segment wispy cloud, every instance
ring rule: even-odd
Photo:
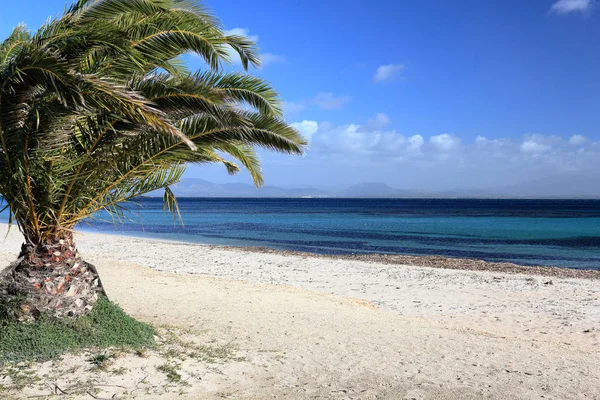
[[[569,138],[569,143],[576,146],[578,145],[582,145],[588,142],[588,140],[585,136],[577,134],[574,135]]]
[[[330,92],[320,92],[314,97],[312,101],[319,107],[323,109],[328,110],[338,109],[351,100],[351,96],[337,96]]]
[[[321,92],[313,97],[298,101],[284,101],[284,111],[289,114],[296,114],[310,107],[316,106],[324,110],[333,110],[342,108],[347,103],[353,99],[349,96],[345,95],[337,95],[331,92]]]
[[[285,101],[283,103],[283,107],[284,113],[288,115],[291,114],[296,114],[306,109],[307,105],[301,102],[297,102]]]
[[[230,36],[234,35],[247,37],[250,40],[256,43],[259,39],[259,35],[252,35],[250,34],[250,30],[247,28],[241,28],[237,27],[229,30],[225,30],[224,33],[225,35]]]
[[[371,131],[386,128],[391,122],[391,121],[388,115],[384,113],[377,113],[374,118],[369,118],[366,124],[363,127],[362,125],[360,130],[365,131]]]
[[[395,79],[405,70],[405,66],[402,64],[390,64],[384,65],[378,67],[375,73],[374,77],[374,81],[377,83],[391,80]]]
[[[247,37],[247,38],[257,44],[259,40],[259,36],[255,34],[251,34],[249,28],[242,28],[239,27],[224,31],[225,35],[234,35]],[[271,64],[285,62],[285,57],[271,53],[264,53],[260,55],[261,61],[261,67],[265,67]],[[232,61],[236,64],[242,64],[238,54],[232,49],[229,50],[229,55]]]
[[[261,56],[262,67],[265,67],[270,64],[281,63],[285,62],[286,58],[282,56],[277,55],[270,53],[262,53]]]
[[[591,7],[592,1],[590,0],[559,0],[552,5],[550,11],[559,14],[568,14],[574,12],[583,12],[587,10]]]
[[[319,124],[315,121],[308,120],[304,120],[300,122],[295,122],[290,125],[303,134],[306,139],[310,142],[312,137],[318,130]]]
[[[527,140],[522,142],[520,146],[520,152],[528,154],[539,154],[547,152],[552,148],[550,146],[533,140]]]
[[[459,138],[454,135],[449,134],[446,133],[438,135],[429,137],[429,142],[437,151],[445,153],[450,152],[456,149],[460,146],[461,142]]]

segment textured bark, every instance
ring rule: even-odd
[[[33,245],[23,244],[19,258],[0,275],[0,296],[5,304],[11,304],[10,313],[19,320],[30,320],[35,319],[42,313],[50,313],[60,318],[75,318],[85,314],[91,309],[99,294],[104,294],[103,287],[95,267],[83,261],[80,257],[71,239],[62,239],[41,245]]]

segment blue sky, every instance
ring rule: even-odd
[[[593,0],[507,0],[503,1],[453,0],[337,1],[214,0],[207,3],[227,28],[255,38],[266,62],[262,69],[251,71],[271,81],[285,100],[286,118],[310,137],[310,151],[302,158],[262,153],[266,183],[283,186],[339,187],[363,181],[382,181],[396,187],[440,190],[468,187],[490,188],[554,175],[577,174],[600,178],[600,3]],[[20,21],[33,29],[65,8],[66,0],[23,0],[5,5],[0,10],[0,33],[4,36]],[[186,175],[218,182],[250,182],[246,174],[229,178],[220,166],[191,167]],[[192,67],[202,68],[200,60],[190,57]]]

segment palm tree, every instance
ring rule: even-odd
[[[18,260],[1,275],[0,298],[20,299],[14,312],[21,318],[30,318],[41,312],[52,312],[59,316],[77,316],[89,310],[103,288],[95,268],[81,260],[72,239],[75,225],[100,210],[121,215],[124,201],[163,188],[165,209],[178,214],[177,201],[169,187],[179,181],[188,163],[222,163],[232,175],[244,166],[259,187],[263,182],[255,147],[301,155],[306,145],[304,138],[282,119],[281,103],[274,89],[260,78],[244,73],[225,73],[221,67],[236,53],[245,69],[260,63],[255,44],[244,37],[225,34],[218,21],[196,2],[183,0],[78,0],[61,16],[48,22],[33,34],[19,25],[0,46],[0,193],[9,211],[10,222],[16,224],[25,238]],[[197,54],[206,64],[205,70],[191,73],[180,57],[189,52]]]

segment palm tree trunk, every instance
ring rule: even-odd
[[[72,237],[68,235],[64,238],[39,245],[23,244],[19,259],[0,275],[0,297],[4,304],[12,304],[10,313],[15,317],[21,320],[30,320],[35,319],[42,313],[50,313],[60,318],[71,317],[76,318],[86,313],[91,309],[99,294],[105,294],[101,281],[95,267],[83,261],[75,247]]]

